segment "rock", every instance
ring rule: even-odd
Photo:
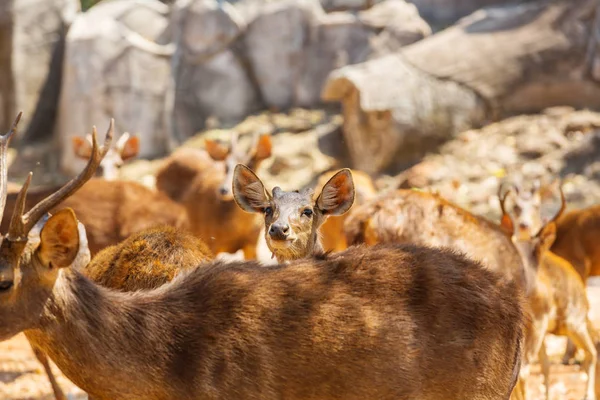
[[[272,3],[265,3],[261,8],[258,14],[250,24],[244,37],[244,43],[251,67],[261,92],[262,98],[268,108],[286,109],[291,107],[297,103],[296,86],[306,62],[305,51],[308,44],[314,41],[319,19],[324,13],[318,0],[283,0]]]
[[[247,115],[257,110],[260,105],[258,92],[252,82],[244,65],[238,50],[234,44],[245,28],[243,19],[232,5],[225,3],[220,8],[216,0],[185,0],[177,2],[172,21],[178,40],[178,51],[174,59],[174,76],[176,84],[175,113],[175,136],[181,140],[186,139],[205,127],[206,118],[215,117],[224,123],[242,120]]]
[[[8,126],[9,122],[3,122],[4,118],[11,122],[17,109],[24,112],[20,127],[21,132],[26,132],[34,118],[41,118],[45,123],[43,128],[37,125],[38,132],[22,134],[21,139],[26,136],[42,136],[49,133],[48,125],[53,126],[58,98],[60,77],[62,72],[61,63],[65,34],[80,8],[80,2],[76,0],[12,0],[3,2],[3,6],[0,6],[0,25],[7,26],[1,22],[11,18],[12,32],[0,32],[0,41],[12,39],[12,73],[7,70],[9,63],[2,67],[2,60],[7,61],[3,48],[7,48],[0,43],[0,77],[0,82],[13,76],[14,106],[11,111],[7,108],[5,112],[12,114],[4,117],[2,107],[0,107],[0,126]],[[0,92],[7,93],[3,88],[7,83],[0,83]],[[55,57],[59,57],[55,62],[51,62]]]
[[[141,137],[140,157],[146,158],[166,153],[170,136],[170,116],[164,111],[169,108],[165,103],[170,98],[169,71],[169,60],[174,46],[162,44],[169,42],[168,29],[168,7],[157,0],[115,0],[108,2],[103,2],[76,17],[68,34],[61,96],[57,128],[62,153],[61,168],[72,175],[82,167],[82,163],[75,159],[71,146],[71,136],[85,134],[96,124],[100,133],[105,130],[110,118],[114,116],[117,136],[127,130]]]
[[[321,3],[324,9],[328,12],[338,11],[361,10],[371,7],[371,6],[385,0],[321,0]]]

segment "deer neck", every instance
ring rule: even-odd
[[[177,319],[175,307],[167,307],[161,311],[156,309],[155,292],[135,293],[125,293],[113,291],[98,286],[76,271],[61,270],[38,325],[33,329],[24,332],[33,345],[44,351],[67,377],[92,396],[100,399],[125,398],[138,399],[138,393],[145,393],[148,399],[162,398],[168,388],[152,387],[152,374],[156,375],[169,370],[166,353],[176,330]]]

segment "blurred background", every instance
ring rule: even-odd
[[[274,156],[262,163],[259,174],[269,186],[295,189],[313,184],[320,173],[344,166],[368,172],[380,190],[395,188],[420,188],[434,191],[473,212],[497,220],[499,215],[496,192],[502,179],[524,182],[562,180],[570,208],[594,205],[600,197],[600,83],[600,2],[596,0],[229,0],[0,0],[0,130],[7,131],[19,110],[24,112],[18,135],[12,140],[10,180],[21,183],[30,170],[34,171],[34,186],[60,184],[80,170],[83,162],[74,154],[72,137],[90,133],[94,124],[102,134],[114,117],[117,137],[126,131],[140,138],[139,157],[122,167],[122,176],[153,188],[155,172],[162,159],[180,147],[203,148],[205,138],[229,139],[234,131],[246,145],[258,134],[271,134]],[[580,376],[565,366],[565,377],[555,373],[557,398],[567,398],[568,387],[576,387]],[[35,389],[24,389],[23,395],[5,394],[9,398],[39,398]],[[0,398],[3,387],[16,386],[17,379],[0,379]],[[47,385],[42,374],[39,385]]]

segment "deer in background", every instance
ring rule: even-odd
[[[266,159],[270,157],[272,152],[272,143],[269,135],[256,136],[254,142],[246,153],[240,150],[238,143],[238,136],[234,132],[229,146],[211,139],[206,139],[206,153],[188,150],[182,153],[176,152],[166,160],[156,175],[156,184],[158,189],[166,193],[173,199],[180,202],[186,208],[191,232],[204,240],[215,254],[223,252],[233,253],[242,248],[246,259],[256,258],[256,245],[261,227],[260,219],[255,215],[243,212],[234,202],[231,190],[235,166],[239,163],[246,164],[255,169]],[[212,162],[206,162],[206,155],[210,156]]]
[[[355,247],[334,255],[296,261],[285,267],[266,268],[255,262],[209,263],[176,276],[173,281],[158,288],[134,293],[120,292],[97,285],[79,271],[85,236],[72,210],[66,208],[48,217],[46,213],[88,180],[102,157],[96,150],[84,171],[58,191],[23,215],[28,180],[19,195],[10,227],[0,246],[0,340],[5,340],[20,332],[52,358],[67,377],[96,400],[225,399],[353,400],[364,399],[398,400],[461,399],[486,400],[508,398],[518,375],[522,344],[523,314],[521,292],[514,283],[507,283],[480,265],[452,251],[415,246],[386,245],[373,248]],[[0,198],[5,199],[6,187],[3,182]],[[6,183],[6,170],[0,178]]]
[[[169,199],[165,194],[152,190],[137,182],[120,180],[108,180],[101,178],[92,178],[78,192],[56,207],[70,207],[75,210],[80,221],[85,225],[90,249],[92,256],[104,248],[118,243],[135,233],[149,228],[166,225],[182,229],[188,229],[189,224],[186,212],[183,206]],[[31,207],[55,191],[57,187],[34,189],[26,199],[26,209]],[[12,210],[17,200],[17,193],[9,193],[7,200],[8,208]],[[8,229],[11,214],[7,213],[3,218],[0,229]],[[109,129],[111,136],[114,128],[112,120]],[[110,147],[107,152],[115,151]]]
[[[117,180],[120,175],[120,168],[128,161],[138,156],[140,145],[138,136],[133,136],[126,132],[116,141],[115,146],[110,148],[98,168],[96,174],[107,180]],[[86,135],[85,137],[79,136],[72,137],[73,150],[76,156],[84,160],[89,160],[92,150],[92,140],[91,135]]]
[[[355,193],[352,175],[349,169],[343,169],[331,177],[323,187],[319,196],[313,201],[313,191],[309,188],[301,191],[285,192],[279,187],[274,187],[270,195],[262,182],[254,172],[245,165],[240,164],[235,167],[233,178],[233,194],[236,202],[244,212],[260,214],[264,215],[265,239],[268,247],[279,263],[300,259],[324,251],[319,238],[318,230],[328,217],[341,215],[348,211],[354,202]]]
[[[530,363],[539,355],[546,391],[546,399],[549,399],[549,361],[547,357],[544,341],[546,334],[565,335],[584,351],[584,362],[582,368],[587,373],[586,400],[593,400],[597,398],[596,384],[597,372],[597,348],[598,336],[588,316],[589,306],[584,282],[569,262],[550,251],[556,236],[556,224],[566,207],[565,197],[560,186],[561,207],[552,219],[541,226],[536,234],[528,231],[541,217],[533,217],[523,212],[535,209],[534,205],[539,204],[536,192],[540,186],[534,186],[533,191],[528,191],[527,195],[523,196],[523,190],[517,192],[518,201],[514,201],[520,217],[527,215],[523,220],[517,219],[518,232],[515,230],[513,221],[506,209],[505,203],[508,192],[501,198],[502,225],[509,234],[515,235],[514,241],[526,265],[536,272],[538,295],[529,297],[533,313],[533,331],[527,338],[525,349],[525,356]]]
[[[344,231],[344,223],[348,214],[329,216],[322,225],[319,230],[322,246],[327,251],[341,251],[348,247]],[[361,171],[355,170],[351,170],[352,178],[355,190],[355,200],[353,206],[358,206],[373,198],[378,194],[373,181],[369,175]],[[316,185],[319,189],[318,193],[320,193],[325,185],[336,172],[330,171],[320,175]]]

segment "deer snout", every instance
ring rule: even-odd
[[[223,196],[225,196],[229,194],[229,189],[227,187],[223,186],[219,188],[219,193]]]
[[[287,240],[287,239],[289,235],[290,229],[288,224],[272,224],[269,230],[269,234],[272,239],[277,240]]]

